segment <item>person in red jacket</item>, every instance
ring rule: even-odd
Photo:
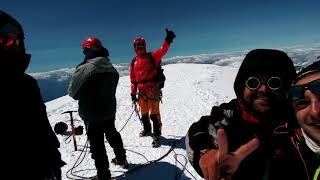
[[[146,48],[146,43],[144,39],[140,37],[135,39],[133,43],[136,56],[131,63],[130,69],[131,91],[131,98],[134,103],[138,102],[141,109],[141,120],[143,124],[143,130],[141,131],[140,136],[151,136],[151,124],[149,119],[151,119],[153,123],[153,134],[154,140],[152,144],[155,147],[160,145],[159,140],[161,133],[161,128],[162,124],[161,122],[159,106],[161,90],[160,92],[159,82],[154,81],[158,74],[158,67],[160,67],[162,57],[167,53],[171,43],[176,36],[173,31],[166,30],[167,35],[163,44],[161,48],[153,52],[147,53]]]

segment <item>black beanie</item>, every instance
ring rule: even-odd
[[[279,76],[282,80],[284,89],[282,90],[287,90],[296,76],[296,71],[293,64],[292,60],[288,56],[287,54],[282,51],[273,49],[256,49],[249,52],[244,59],[240,67],[234,83],[234,89],[237,96],[242,98],[245,85],[245,81],[248,77],[253,76],[258,76],[262,74],[270,75],[275,76]]]
[[[296,81],[297,81],[303,78],[308,75],[313,73],[320,72],[320,60],[318,60],[313,63],[302,69],[297,75]]]
[[[17,35],[20,39],[22,39],[21,43],[19,43],[19,44],[23,50],[23,52],[25,52],[25,48],[23,40],[24,38],[24,34],[23,29],[20,23],[12,17],[6,13],[0,10],[0,35],[4,35],[9,33],[13,33]]]
[[[2,46],[1,45],[0,52],[0,66],[2,69],[0,72],[1,74],[5,74],[9,73],[11,74],[10,78],[15,77],[17,76],[15,75],[20,75],[24,74],[24,73],[27,68],[29,64],[31,55],[27,54],[26,55],[26,51],[24,43],[24,33],[22,27],[19,22],[12,17],[6,13],[0,10],[0,36],[5,37],[6,37],[11,33],[16,35],[20,40],[18,46],[19,51],[17,51],[13,48],[2,48]]]

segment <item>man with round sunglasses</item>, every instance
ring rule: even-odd
[[[147,53],[146,48],[146,44],[145,39],[140,37],[135,39],[133,42],[134,50],[137,56],[132,60],[130,68],[131,92],[131,98],[133,103],[138,103],[140,107],[141,115],[141,121],[143,125],[143,130],[139,133],[140,137],[152,135],[151,132],[151,127],[150,118],[153,124],[153,138],[152,147],[160,147],[160,142],[161,130],[162,124],[160,114],[159,103],[161,99],[161,93],[162,95],[160,84],[158,80],[159,72],[159,68],[161,65],[162,57],[168,52],[170,45],[173,41],[176,36],[174,32],[166,29],[166,37],[164,42],[161,48],[155,51]]]
[[[314,180],[320,179],[320,62],[319,60],[301,70],[298,74],[297,78],[290,89],[289,98],[292,102],[295,112],[298,124],[300,128],[295,129],[295,136],[293,136],[292,141],[295,146],[297,150],[301,155],[301,158],[304,162],[310,180],[313,177]],[[294,121],[291,123],[296,124],[296,122]]]
[[[214,180],[219,179],[273,180],[288,179],[308,179],[302,162],[296,150],[291,141],[288,130],[288,122],[295,119],[293,109],[287,98],[287,94],[292,82],[296,77],[296,72],[292,60],[282,51],[271,49],[256,49],[249,52],[244,59],[240,67],[234,83],[234,89],[237,97],[229,102],[213,107],[209,116],[204,116],[197,122],[192,124],[186,137],[186,148],[189,160],[197,172],[206,179]]]
[[[1,137],[4,137],[2,143],[3,144],[2,153],[6,158],[1,159],[4,166],[3,173],[17,171],[6,175],[12,179],[40,179],[38,180],[52,179],[61,180],[61,167],[66,164],[61,160],[61,155],[58,149],[60,145],[58,140],[51,127],[46,112],[46,108],[41,96],[39,88],[35,79],[25,73],[30,61],[30,54],[27,54],[24,43],[24,34],[23,29],[19,22],[6,13],[0,10],[0,63],[1,69],[0,73],[1,81],[0,96],[1,102],[1,126],[8,131],[2,131]]]

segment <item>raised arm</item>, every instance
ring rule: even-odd
[[[170,46],[170,45],[175,37],[176,37],[174,32],[172,31],[168,31],[170,30],[166,29],[166,35],[167,33],[165,40],[162,45],[160,49],[157,50],[152,52],[152,56],[154,60],[155,59],[157,65],[160,65],[161,64],[161,60],[166,53],[167,53]]]

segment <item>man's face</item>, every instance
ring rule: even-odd
[[[25,53],[25,51],[23,47],[23,39],[18,37],[11,33],[7,34],[0,34],[0,65],[1,67],[5,67],[0,73],[1,75],[9,73],[13,75],[19,75],[23,74],[29,63],[30,59],[30,55]]]
[[[280,77],[274,76],[260,75],[262,76],[253,76],[246,79],[245,84],[246,84],[244,89],[243,98],[246,104],[248,105],[255,111],[262,114],[262,115],[266,115],[272,111],[279,103],[281,99],[281,94],[280,96],[279,89],[281,88],[282,82]]]
[[[1,55],[5,55],[9,56],[13,54],[22,54],[24,50],[21,48],[20,43],[22,43],[23,40],[16,35],[12,33],[7,33],[9,34],[1,34],[0,37],[0,49]]]
[[[141,56],[140,57],[145,55],[146,53],[146,48],[144,43],[138,43],[134,45],[134,48],[137,56]]]
[[[303,130],[312,140],[319,144],[320,144],[320,95],[315,93],[316,92],[312,92],[312,89],[308,89],[304,91],[304,95],[299,99],[297,101],[293,101],[293,104],[296,111],[296,115],[298,122]],[[295,85],[307,85],[311,82],[315,82],[315,80],[320,79],[320,73],[315,73],[309,75],[298,81],[297,81]],[[318,84],[313,86],[318,93],[320,88],[319,83],[318,82]]]

